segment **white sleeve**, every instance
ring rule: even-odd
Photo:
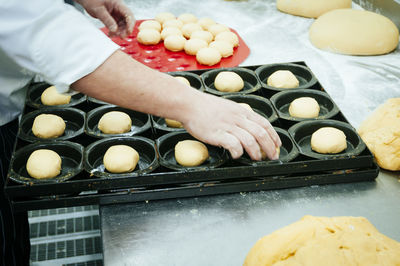
[[[62,0],[0,0],[0,48],[20,66],[22,71],[30,71],[43,76],[44,80],[56,86],[60,92],[66,92],[72,83],[92,72],[99,66],[113,53],[120,47],[114,43],[103,33],[98,29],[82,14],[73,7],[65,4]]]

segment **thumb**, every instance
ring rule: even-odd
[[[116,32],[118,28],[118,26],[115,20],[104,6],[101,7],[100,6],[97,12],[96,11],[97,18],[103,22],[105,26],[109,29],[110,32]]]

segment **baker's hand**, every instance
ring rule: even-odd
[[[97,18],[103,22],[105,26],[109,29],[109,34],[111,37],[115,36],[119,36],[122,38],[124,38],[132,32],[135,23],[135,19],[133,14],[129,8],[124,4],[123,0],[74,0],[78,3],[82,5],[85,9],[92,17]]]
[[[268,158],[275,160],[280,156],[276,149],[282,145],[278,135],[269,122],[269,121],[257,113],[247,109],[232,101],[211,95],[202,93],[199,99],[193,103],[192,107],[185,116],[187,118],[183,123],[186,130],[195,137],[204,142],[217,146],[221,146],[226,149],[231,153],[232,158],[239,158],[243,153],[243,148],[253,160],[261,160],[262,157],[260,148],[267,154]]]

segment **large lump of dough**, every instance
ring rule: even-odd
[[[351,8],[351,0],[330,0],[326,1],[316,0],[277,0],[277,9],[283,12],[298,16],[313,18],[317,18],[323,14],[329,11],[336,9],[347,8]]]
[[[366,218],[360,217],[321,217],[305,216],[299,221],[278,230],[260,239],[252,248],[245,259],[244,266],[277,265],[317,265],[334,266],[338,265],[345,266],[361,265],[365,266],[380,265],[400,265],[400,243],[380,233]]]
[[[33,152],[29,157],[27,161],[26,168],[27,171],[30,176],[36,179],[48,179],[53,178],[59,175],[61,171],[61,166],[62,162],[61,158],[55,151],[47,149],[40,149]]]
[[[374,155],[379,166],[386,169],[395,171],[400,170],[400,98],[392,98],[375,110],[370,117],[367,118],[361,125],[358,130],[360,136]]]
[[[353,55],[377,55],[389,53],[397,47],[399,40],[399,32],[395,24],[389,19],[381,15],[369,11],[348,9],[338,9],[326,13],[317,19],[311,26],[309,32],[309,36],[310,40],[315,47],[332,52]]]

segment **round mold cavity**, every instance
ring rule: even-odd
[[[321,91],[305,89],[295,90],[283,91],[276,94],[271,97],[271,101],[278,113],[278,116],[283,119],[297,122],[305,120],[328,119],[333,117],[339,113],[339,109],[336,105],[328,95],[327,93]],[[291,102],[296,99],[302,97],[309,97],[313,98],[319,103],[320,109],[319,116],[315,118],[304,118],[292,117],[289,113],[289,107]]]
[[[85,118],[85,114],[83,111],[73,108],[44,108],[29,113],[23,116],[20,123],[19,133],[18,135],[21,139],[29,142],[46,141],[53,141],[66,140],[71,139],[80,135],[84,132]],[[41,114],[53,114],[59,116],[65,121],[66,127],[63,135],[59,137],[51,139],[47,139],[39,138],[34,135],[32,131],[32,126],[35,118]]]
[[[275,129],[281,139],[282,145],[280,148],[279,160],[270,160],[268,159],[260,161],[253,161],[246,152],[239,158],[235,160],[237,161],[247,165],[258,166],[258,165],[279,164],[286,163],[291,161],[295,159],[299,154],[299,152],[297,148],[289,134],[284,130],[280,128],[275,127],[274,130]]]
[[[10,175],[9,174],[10,179],[18,183],[30,185],[35,184],[56,183],[63,182],[72,178],[79,174],[83,168],[83,146],[77,143],[66,141],[55,141],[53,142],[39,142],[28,145],[16,151],[11,160]],[[26,164],[28,159],[32,152],[40,149],[47,149],[55,151],[61,157],[62,161],[61,173],[56,177],[49,179],[37,179],[30,177],[26,169]]]
[[[289,90],[296,89],[304,89],[309,88],[316,84],[317,80],[313,74],[310,69],[302,65],[297,64],[293,64],[287,63],[289,64],[274,64],[264,65],[257,68],[255,72],[259,79],[263,88],[276,92]],[[299,86],[295,88],[290,89],[284,88],[278,88],[267,85],[267,80],[269,76],[279,70],[287,70],[293,73],[299,81]]]
[[[161,137],[156,140],[156,144],[159,156],[160,164],[165,167],[173,170],[182,171],[189,171],[198,170],[205,171],[211,169],[216,168],[224,164],[228,160],[228,155],[226,151],[222,148],[210,145],[204,143],[207,147],[209,153],[209,157],[204,163],[199,166],[193,167],[189,167],[181,166],[176,162],[174,153],[175,146],[179,141],[188,140],[197,140],[185,131],[182,132],[172,132],[165,135]]]
[[[202,73],[201,77],[204,83],[205,91],[220,96],[234,94],[247,94],[254,93],[262,87],[258,81],[254,72],[248,69],[242,68],[219,68],[215,69]],[[219,91],[215,88],[214,83],[216,76],[223,71],[229,71],[237,73],[244,81],[244,86],[242,90],[237,92],[223,92]]]
[[[202,82],[200,76],[197,75],[193,73],[187,72],[169,72],[168,74],[175,77],[183,77],[187,79],[190,83],[190,86],[200,91],[204,91],[204,87]]]
[[[53,86],[52,85],[42,82],[41,83],[37,83],[30,86],[28,90],[26,100],[26,104],[32,107],[37,109],[44,108],[49,108],[72,107],[80,104],[85,102],[86,100],[86,95],[79,93],[77,93],[71,96],[71,100],[69,104],[51,106],[42,104],[41,100],[41,96],[44,90],[51,86]]]
[[[84,158],[84,168],[88,173],[100,178],[114,178],[133,177],[149,173],[155,170],[159,164],[157,159],[157,155],[155,147],[155,143],[151,140],[140,136],[135,136],[133,137],[119,137],[105,138],[97,141],[91,144],[85,149]],[[126,145],[131,147],[139,153],[139,160],[137,166],[132,172],[126,173],[111,173],[106,170],[103,162],[103,158],[108,148],[114,145]]]
[[[295,142],[298,148],[300,153],[306,156],[317,159],[321,159],[342,158],[346,157],[355,156],[361,153],[366,147],[364,143],[351,125],[347,123],[335,120],[309,120],[300,122],[290,127],[288,131],[292,138]],[[314,132],[323,127],[333,127],[343,131],[346,136],[347,148],[343,151],[339,153],[335,154],[324,154],[313,151],[311,147],[311,137]]]
[[[94,109],[87,113],[87,118],[85,124],[85,131],[88,135],[93,137],[100,138],[120,136],[130,136],[137,135],[146,131],[150,129],[151,125],[150,119],[150,115],[139,112],[112,105],[105,105]],[[132,121],[131,131],[119,134],[108,134],[102,133],[98,127],[98,123],[101,117],[106,113],[112,111],[120,111],[125,113],[129,115]]]
[[[267,99],[263,97],[255,95],[227,95],[229,96],[224,96],[224,98],[235,101],[235,102],[240,103],[245,103],[247,104],[257,113],[268,119],[269,122],[271,123],[275,122],[278,118],[278,116],[275,111],[270,101]]]

